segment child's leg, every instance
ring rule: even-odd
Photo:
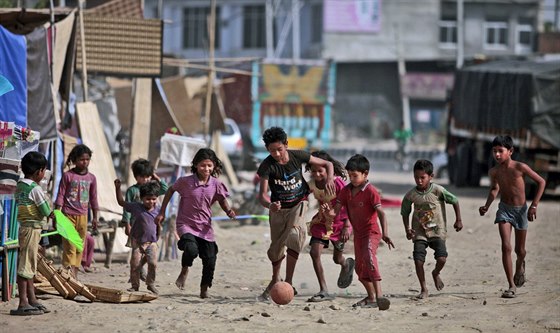
[[[504,222],[499,222],[498,226],[501,239],[502,261],[507,280],[508,280],[509,288],[510,289],[515,291],[515,285],[513,279],[513,273],[511,251],[512,253],[511,240],[511,231],[512,227],[510,223]]]
[[[207,298],[208,296],[207,290],[212,286],[212,284],[215,268],[218,250],[218,245],[214,242],[209,242],[205,240],[200,239],[199,242],[200,257],[202,261],[203,266],[201,282],[200,286],[201,290],[200,295],[201,298]]]
[[[525,246],[527,234],[527,229],[523,230],[515,229],[515,252],[517,257],[516,260],[516,266],[514,278],[514,282],[517,287],[521,287],[525,281],[525,263],[526,251]]]
[[[414,243],[413,256],[415,267],[416,274],[421,288],[420,294],[417,296],[420,300],[428,297],[428,291],[426,283],[424,268],[425,258],[427,253],[426,249],[428,245],[428,242],[424,240],[415,240]]]
[[[155,286],[156,274],[157,262],[157,258],[158,248],[157,243],[153,242],[154,243],[149,243],[144,245],[144,250],[145,252],[142,258],[142,261],[146,261],[148,265],[148,270],[146,278],[146,283],[148,290],[149,290],[157,294],[158,292]]]
[[[180,273],[175,283],[178,288],[182,290],[184,289],[185,282],[187,278],[189,267],[191,267],[194,260],[199,254],[198,245],[193,235],[186,233],[188,234],[183,234],[178,242],[178,248],[183,251],[182,260],[182,268]]]
[[[28,289],[27,285],[28,283],[28,279],[26,279],[18,275],[17,276],[17,281],[19,300],[19,308],[24,308],[29,307],[28,294]]]
[[[295,269],[299,255],[300,254],[290,249],[287,250],[286,265],[286,273],[285,282],[292,284],[293,280],[293,276],[295,271]]]
[[[445,240],[438,238],[431,238],[429,242],[430,247],[434,250],[434,256],[436,259],[436,265],[432,273],[433,278],[437,291],[444,289],[444,284],[440,276],[440,273],[446,263],[446,259],[448,255],[446,248]]]
[[[29,304],[33,306],[40,303],[36,297],[35,292],[34,282],[33,284],[34,278],[29,278],[31,279],[27,279],[27,285],[26,283],[27,289],[27,299]]]
[[[325,280],[323,267],[321,261],[321,255],[324,244],[318,240],[312,238],[310,254],[312,259],[314,270],[316,274],[320,288],[320,292],[328,292],[327,286]]]
[[[133,240],[131,257],[130,264],[130,280],[132,289],[137,291],[139,289],[140,281],[140,272],[139,270],[142,254],[138,244]]]

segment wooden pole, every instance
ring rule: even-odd
[[[81,47],[82,69],[82,74],[81,76],[82,80],[83,96],[83,101],[86,102],[88,101],[88,93],[87,74],[86,57],[85,36],[83,16],[83,13],[85,5],[85,0],[79,0],[79,13],[80,35]]]
[[[210,16],[208,22],[209,56],[209,68],[207,88],[205,109],[204,120],[204,136],[205,140],[209,140],[210,116],[212,100],[213,88],[213,84],[215,76],[214,50],[215,34],[215,30],[216,0],[212,0],[211,5],[211,11]]]

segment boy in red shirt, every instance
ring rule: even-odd
[[[377,307],[381,310],[387,310],[390,306],[390,299],[383,297],[380,280],[381,281],[376,254],[379,243],[382,238],[390,249],[395,246],[389,237],[385,214],[381,207],[381,197],[373,185],[369,183],[368,178],[370,164],[366,157],[357,153],[349,159],[345,167],[350,183],[339,192],[335,209],[335,216],[342,207],[346,208],[353,231],[354,237],[355,259],[355,269],[360,281],[366,289],[367,297],[354,304],[353,307]],[[346,241],[349,237],[348,228],[344,228],[342,232],[342,240]],[[379,218],[381,229],[377,222]]]

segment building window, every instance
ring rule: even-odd
[[[455,47],[457,43],[457,25],[456,21],[439,21],[439,41],[441,45],[451,46]]]
[[[323,4],[313,4],[311,12],[311,43],[322,43],[323,27]]]
[[[183,40],[183,47],[189,49],[207,49],[209,46],[208,31],[208,25],[207,21],[211,11],[210,7],[186,7],[184,11]],[[216,9],[215,38],[214,48],[218,49],[220,44],[220,26],[221,26],[219,17],[220,11],[218,6]]]
[[[266,22],[265,5],[255,5],[251,6],[243,6],[243,48],[262,48],[266,47]]]
[[[533,29],[532,25],[528,24],[518,24],[516,28],[517,32],[516,51],[518,53],[528,53],[532,52],[533,46]]]
[[[507,22],[503,21],[488,21],[484,23],[485,31],[485,42],[484,44],[485,48],[494,49],[503,49],[507,47],[508,41],[508,26]]]

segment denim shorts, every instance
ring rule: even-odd
[[[522,206],[511,206],[501,202],[500,201],[496,215],[495,223],[505,222],[509,223],[517,230],[528,230],[528,218],[527,216],[528,208],[526,204]]]

